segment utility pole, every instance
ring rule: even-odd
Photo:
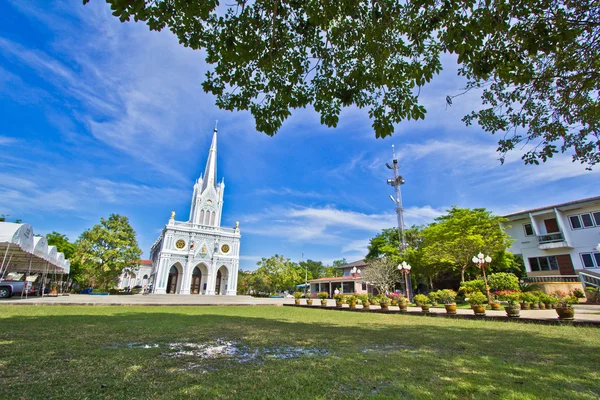
[[[388,179],[387,183],[394,187],[395,191],[395,197],[389,196],[396,205],[395,209],[397,216],[398,231],[400,244],[399,245],[400,256],[402,256],[407,247],[405,238],[404,227],[404,223],[402,202],[400,186],[406,182],[399,173],[399,168],[398,161],[396,157],[394,145],[392,145],[393,160],[392,161],[393,167],[386,163],[386,166],[394,171],[394,179]]]

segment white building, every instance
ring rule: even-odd
[[[133,288],[137,286],[141,286],[142,288],[150,283],[150,278],[152,274],[152,260],[140,260],[140,264],[135,267],[131,268],[124,268],[122,273],[119,277],[119,281],[118,288],[120,289]]]
[[[217,132],[215,128],[204,174],[199,178],[194,186],[190,212],[188,221],[182,222],[176,221],[174,213],[158,239],[152,247],[150,254],[153,266],[152,278],[153,292],[158,294],[171,293],[181,294],[236,295],[239,261],[240,239],[241,235],[238,224],[233,228],[221,228],[224,187],[224,181],[217,182]]]
[[[509,251],[523,256],[528,276],[570,275],[583,274],[594,276],[600,276],[600,253],[596,248],[600,241],[600,196],[581,200],[513,213],[505,216],[508,220],[506,231],[514,241]]]

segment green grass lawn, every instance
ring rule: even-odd
[[[600,395],[600,331],[596,328],[446,319],[406,315],[366,314],[286,307],[200,307],[0,306],[0,398],[45,399],[145,399],[150,398],[173,399],[189,398],[278,399],[388,398],[401,399],[597,399]],[[218,340],[234,342],[246,354],[203,359],[195,354],[174,357],[173,343],[210,344]],[[288,354],[289,358],[277,358],[278,353]]]

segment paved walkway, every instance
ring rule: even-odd
[[[165,306],[194,306],[217,305],[231,306],[242,305],[273,305],[294,304],[294,298],[256,298],[249,296],[213,296],[191,295],[111,295],[107,296],[77,295],[50,297],[31,297],[27,299],[13,298],[0,300],[0,305],[18,305],[22,304],[39,305],[117,305],[126,306],[130,305]],[[600,322],[600,305],[575,305],[577,320],[596,321]],[[556,310],[521,310],[521,317],[539,319],[557,319]],[[491,316],[505,316],[504,310],[497,311],[487,310],[486,315]],[[471,309],[458,309],[457,314],[474,315]],[[445,308],[431,308],[429,312],[445,314]],[[320,300],[314,299],[313,307],[320,308]],[[409,311],[420,312],[420,307],[409,307]],[[328,306],[335,306],[334,300],[328,300]],[[379,306],[370,306],[374,310],[378,310]],[[398,310],[398,307],[389,307],[393,310]],[[361,310],[361,305],[356,307]],[[305,304],[304,299],[301,304]]]
[[[295,299],[269,298],[256,298],[249,296],[213,296],[191,295],[112,295],[103,296],[72,294],[68,296],[48,297],[31,297],[27,299],[22,299],[18,296],[8,299],[0,300],[0,305],[5,304],[60,305],[148,305],[152,306],[163,305],[172,306],[183,305],[187,306],[194,305],[202,306],[203,305],[281,305],[285,303],[293,304]]]

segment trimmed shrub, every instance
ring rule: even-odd
[[[488,275],[488,284],[491,291],[519,290],[519,280],[517,276],[511,273],[500,272]]]

